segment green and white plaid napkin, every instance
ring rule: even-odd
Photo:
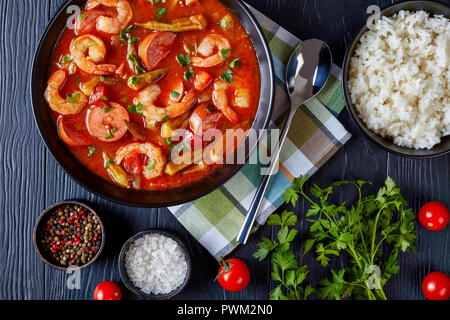
[[[351,136],[334,116],[339,114],[343,109],[345,104],[341,88],[340,70],[337,66],[333,66],[332,75],[325,88],[317,98],[304,105],[297,113],[280,156],[280,169],[277,175],[272,178],[260,212],[256,220],[256,227],[263,225],[267,219],[283,202],[282,198],[284,191],[291,183],[294,178],[306,174],[310,176],[314,173],[344,144],[349,140]],[[217,259],[222,256],[228,255],[237,245],[235,240],[243,223],[249,207],[261,179],[260,165],[252,164],[247,164],[229,181],[211,193],[193,202],[179,206],[169,208],[174,215],[195,238]],[[262,27],[271,49],[274,62],[277,81],[276,96],[273,117],[271,126],[275,127],[274,123],[279,123],[280,118],[287,110],[290,104],[289,99],[285,90],[284,79],[285,67],[294,48],[302,42],[294,36],[255,9],[249,6]]]

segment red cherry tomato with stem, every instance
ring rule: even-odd
[[[109,281],[104,281],[99,284],[96,288],[94,292],[94,300],[121,300],[122,296],[122,294],[120,288],[115,282]]]
[[[427,275],[424,279],[422,283],[422,291],[425,297],[429,300],[447,300],[450,295],[450,279],[445,273],[439,272],[432,272]]]
[[[248,285],[250,281],[250,273],[247,265],[244,261],[239,259],[233,258],[225,261],[222,259],[220,259],[221,266],[218,273],[217,279],[220,285],[226,290],[232,292],[236,292],[244,290]]]
[[[427,229],[433,231],[439,231],[444,229],[448,225],[449,221],[449,211],[446,206],[441,203],[436,201],[432,201],[424,205],[419,212],[419,220],[422,225]]]

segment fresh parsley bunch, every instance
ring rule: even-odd
[[[302,285],[308,273],[307,266],[299,267],[295,254],[291,248],[291,244],[294,240],[298,232],[294,227],[297,223],[297,216],[292,212],[285,211],[280,215],[275,213],[269,217],[267,225],[282,227],[277,234],[277,242],[264,237],[258,245],[259,249],[255,252],[253,256],[261,261],[264,260],[272,251],[272,265],[273,263],[272,279],[278,284],[276,288],[270,292],[270,300],[306,300],[313,291],[311,285],[303,286]]]
[[[384,185],[376,194],[362,197],[362,187],[369,182],[360,181],[342,181],[334,183],[328,188],[322,189],[314,184],[310,190],[312,197],[306,194],[304,187],[307,177],[301,177],[294,180],[293,187],[286,190],[284,197],[285,201],[295,206],[301,196],[309,202],[312,206],[306,214],[307,220],[311,223],[310,230],[312,238],[306,241],[304,255],[313,248],[316,254],[316,258],[324,267],[328,266],[331,256],[339,256],[345,252],[351,257],[352,267],[340,270],[331,270],[332,277],[320,280],[318,294],[322,299],[338,299],[351,296],[361,299],[386,299],[383,287],[392,275],[399,272],[398,257],[399,251],[415,251],[415,229],[414,215],[392,179],[388,177]],[[338,205],[328,203],[328,199],[335,189],[343,185],[353,185],[358,193],[358,198],[355,204],[349,206],[345,203]],[[313,201],[312,196],[318,200]]]

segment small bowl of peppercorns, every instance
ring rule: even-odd
[[[91,265],[97,259],[104,247],[105,236],[104,227],[99,217],[94,210],[87,205],[77,201],[62,201],[51,206],[42,212],[35,225],[33,238],[35,247],[38,254],[43,261],[54,268],[61,270],[66,270],[70,267],[77,267],[83,269]]]

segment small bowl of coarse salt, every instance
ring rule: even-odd
[[[119,270],[122,280],[127,288],[134,293],[147,299],[156,300],[160,300],[169,299],[179,294],[186,286],[190,278],[191,272],[191,261],[189,253],[179,237],[167,231],[154,229],[138,233],[128,240],[122,247],[119,257]]]

